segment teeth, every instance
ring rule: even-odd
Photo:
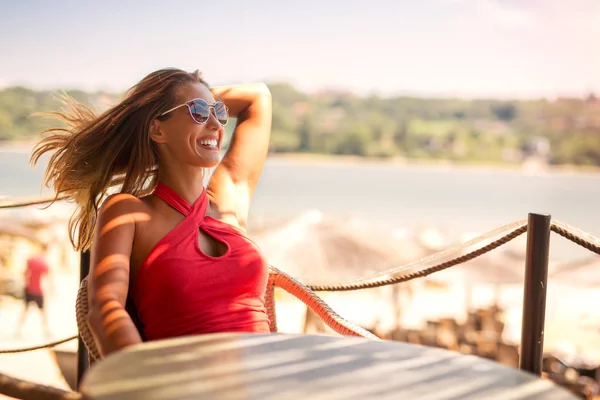
[[[213,140],[204,140],[197,142],[201,145],[213,147],[216,147],[217,145],[217,140],[215,139],[211,139]]]

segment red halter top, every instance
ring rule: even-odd
[[[257,246],[240,231],[230,225],[205,215],[208,205],[208,198],[205,190],[192,206],[168,186],[159,182],[154,193],[173,208],[184,215],[185,219],[155,245],[143,263],[132,285],[131,298],[136,309],[146,340],[152,340],[178,336],[217,332],[269,332],[269,322],[264,303],[264,298],[268,277],[268,265]],[[199,229],[226,245],[227,250],[224,255],[215,258],[206,254],[199,247]]]

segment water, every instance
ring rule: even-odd
[[[397,226],[416,227],[435,226],[450,234],[458,234],[466,232],[482,233],[516,220],[525,219],[529,212],[550,213],[553,218],[570,224],[600,237],[600,208],[597,203],[600,198],[600,174],[588,173],[555,173],[527,174],[517,170],[499,170],[434,166],[409,166],[369,163],[344,163],[299,161],[280,159],[269,159],[266,164],[254,198],[251,213],[251,224],[260,224],[293,217],[309,210],[318,210],[325,214],[360,217]],[[28,153],[0,152],[0,196],[34,196],[49,194],[49,190],[40,191],[46,158],[35,169],[28,165]],[[580,250],[556,235],[552,235],[552,257],[573,258],[589,256],[589,252]]]

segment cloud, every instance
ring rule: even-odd
[[[534,26],[538,23],[535,16],[535,6],[532,11],[531,7],[522,5],[527,3],[525,0],[518,3],[504,0],[438,0],[437,3],[441,6],[454,11],[460,11],[461,19],[475,20],[486,25],[492,24],[495,26],[514,28],[529,28]]]
[[[571,0],[567,1],[561,0],[437,0],[438,5],[455,11],[459,11],[463,18],[476,19],[482,23],[498,27],[530,30],[535,28],[539,31],[561,29],[584,31],[595,36],[600,33],[600,0]]]
[[[600,9],[595,13],[589,14],[583,18],[580,22],[580,26],[585,32],[587,34],[591,35],[590,40],[600,40],[600,25],[598,22],[600,19]]]
[[[471,4],[480,4],[488,13],[488,15],[494,15],[498,20],[511,24],[524,26],[528,24],[533,24],[544,26],[559,24],[563,26],[569,26],[573,29],[577,29],[581,27],[587,28],[591,26],[597,27],[600,16],[600,1],[596,0],[571,0],[567,1],[559,0],[483,0],[479,1],[471,0],[465,0],[473,2]]]
[[[492,20],[502,25],[510,27],[527,28],[531,28],[537,25],[538,22],[535,16],[534,11],[528,8],[512,4],[499,0],[482,0],[477,2],[482,12]]]

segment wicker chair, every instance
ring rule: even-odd
[[[276,287],[280,287],[300,300],[326,323],[331,329],[340,334],[348,336],[358,336],[374,340],[379,340],[379,338],[366,330],[347,321],[332,310],[323,300],[307,287],[289,275],[271,266],[268,282],[265,301],[270,323],[270,332],[277,332],[274,291]],[[46,400],[70,400],[83,398],[79,393],[66,391],[48,386],[22,380],[0,373],[0,393],[23,400],[35,399]],[[88,306],[87,277],[81,282],[76,301],[76,318],[80,336],[88,351],[90,364],[101,358],[100,353],[87,323]]]
[[[357,326],[346,320],[333,311],[324,301],[311,290],[303,284],[284,272],[276,268],[271,266],[269,270],[269,276],[265,300],[267,311],[270,321],[270,328],[271,332],[277,332],[277,328],[274,292],[276,287],[280,287],[297,298],[305,304],[327,324],[332,329],[339,334],[349,336],[358,336],[376,340],[380,340],[377,336],[362,328]],[[80,336],[88,351],[91,364],[101,357],[98,348],[92,335],[87,322],[88,309],[87,278],[82,281],[77,297],[76,310],[77,322]]]

